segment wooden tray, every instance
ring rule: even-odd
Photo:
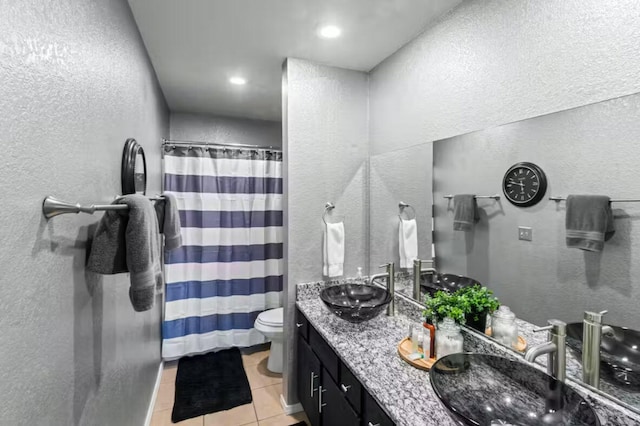
[[[518,341],[517,345],[512,349],[514,349],[520,352],[524,352],[527,348],[527,343],[525,339],[520,335],[518,335]],[[490,327],[485,330],[485,334],[489,336],[492,336],[492,328]]]
[[[415,360],[411,360],[409,357],[412,353],[412,344],[411,340],[407,337],[401,341],[398,345],[398,353],[401,358],[408,363],[414,367],[422,370],[429,371],[430,369],[436,361],[436,359],[425,359],[423,358]]]

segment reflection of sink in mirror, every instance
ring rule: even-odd
[[[611,326],[614,335],[606,334],[602,335],[600,358],[600,374],[601,378],[617,386],[624,387],[627,391],[640,392],[640,332],[623,327]],[[568,324],[566,342],[568,347],[577,355],[576,359],[581,360],[583,335],[583,322]]]
[[[588,403],[576,392],[565,384],[527,364],[491,355],[466,353],[449,355],[438,360],[431,369],[430,376],[432,387],[452,418],[460,424],[477,425],[509,424],[518,425],[564,424],[569,425],[600,425],[598,418]]]
[[[422,279],[421,286],[425,288],[430,295],[434,295],[436,291],[443,290],[450,292],[454,292],[460,288],[469,287],[477,284],[481,285],[481,283],[473,278],[452,274],[445,274],[441,273],[436,275],[434,280],[431,282]]]
[[[391,301],[391,296],[389,292],[382,288],[376,286],[356,284],[343,284],[324,288],[320,294],[320,298],[333,314],[349,322],[358,323],[370,320],[379,315]]]

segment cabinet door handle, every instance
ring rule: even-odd
[[[296,327],[299,328],[303,326],[305,324],[301,323],[297,323],[296,321]]]
[[[341,384],[341,387],[342,391],[346,393],[351,387],[351,385],[347,385]],[[374,424],[373,426],[375,426]]]
[[[368,426],[380,426],[380,425],[379,423],[373,424],[372,422],[368,422]]]
[[[314,386],[314,380],[320,376],[314,375],[316,374],[312,371],[311,371],[310,390],[310,397],[313,398],[315,389]]]
[[[324,390],[322,386],[319,386],[319,413],[322,413],[322,407],[326,406],[327,404],[322,402],[322,394],[327,391],[326,390],[325,388]]]

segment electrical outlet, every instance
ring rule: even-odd
[[[518,229],[519,240],[528,241],[532,241],[532,229],[531,227],[527,227],[519,226]]]

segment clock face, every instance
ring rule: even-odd
[[[547,186],[547,181],[543,170],[533,163],[522,162],[514,165],[508,170],[504,176],[503,183],[503,191],[507,199],[513,204],[520,207],[528,207],[536,204],[544,197]]]

